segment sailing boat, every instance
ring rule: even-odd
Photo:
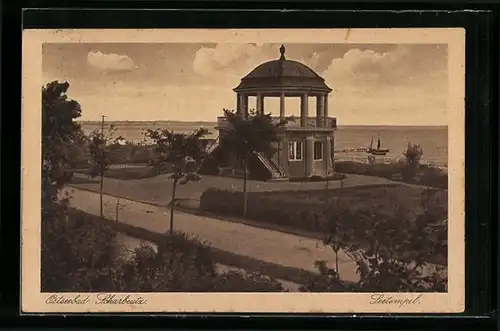
[[[377,143],[377,147],[375,150],[373,147],[373,136],[370,143],[370,146],[367,151],[367,153],[374,155],[387,155],[385,154],[391,150],[389,149],[381,149],[381,141],[379,136]]]

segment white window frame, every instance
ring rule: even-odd
[[[301,161],[303,160],[304,146],[303,141],[297,140],[293,140],[295,141],[290,141],[288,144],[288,157],[289,161]],[[297,157],[297,150],[298,150],[297,146],[300,146],[300,158]],[[290,155],[290,147],[293,146],[293,155]]]
[[[324,160],[324,142],[320,140],[315,140],[313,144],[313,160],[316,161],[320,161]],[[321,158],[316,158],[316,145],[319,144],[320,146],[320,150],[319,148]]]

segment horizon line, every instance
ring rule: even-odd
[[[199,120],[105,120],[104,123],[121,122],[134,122],[138,123],[155,122],[166,122],[189,123],[217,123],[217,121]],[[427,127],[431,126],[438,127],[447,127],[449,124],[340,124],[339,126],[393,126],[416,127]],[[101,120],[82,120],[76,119],[77,122],[96,123],[101,123]]]

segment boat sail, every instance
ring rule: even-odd
[[[389,149],[381,149],[381,140],[379,136],[377,142],[377,147],[375,150],[373,147],[373,136],[371,139],[369,150],[368,148],[367,153],[374,155],[385,155],[391,150]]]

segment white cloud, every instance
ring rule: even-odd
[[[96,52],[92,51],[88,53],[87,62],[92,66],[100,70],[107,71],[122,71],[131,70],[137,67],[132,59],[126,55],[115,54],[111,53],[103,53],[99,51]]]
[[[210,82],[211,84],[231,86],[234,87],[239,83],[240,79],[262,63],[279,58],[279,46],[271,44],[247,44],[221,43],[212,48],[201,48],[196,53],[193,62],[193,71],[203,79],[201,83]],[[297,60],[309,66],[314,69],[320,61],[321,54],[314,52]]]
[[[213,48],[201,48],[196,53],[193,62],[193,68],[194,72],[204,78],[204,82],[209,81],[213,84],[222,85],[237,85],[240,79],[251,71],[255,66],[272,58],[267,49],[268,45],[236,44],[224,44],[222,43]]]
[[[330,115],[339,117],[339,123],[374,124],[381,123],[390,124],[395,123],[418,124],[441,124],[446,123],[447,110],[448,84],[446,61],[446,54],[438,47],[426,45],[400,45],[385,53],[381,53],[370,50],[351,49],[341,58],[333,59],[330,65],[322,74],[326,81],[334,90],[330,98]]]
[[[326,70],[318,73],[326,79],[326,83],[334,89],[329,102],[329,115],[337,117],[340,124],[446,124],[447,75],[446,58],[443,54],[431,53],[424,49],[400,46],[384,54],[369,50],[352,49],[341,58],[333,60]],[[240,79],[259,64],[279,57],[279,45],[231,44],[220,44],[213,48],[202,48],[196,53],[192,63],[192,69],[197,74],[189,84],[153,84],[149,81],[141,82],[137,80],[114,82],[102,90],[102,84],[98,91],[85,91],[82,95],[76,85],[71,94],[75,99],[81,102],[84,110],[82,119],[98,119],[103,112],[113,119],[148,120],[168,119],[173,120],[215,120],[221,113],[223,108],[234,108],[236,104],[236,97],[232,90],[238,83]],[[287,57],[304,63],[314,69],[320,61],[329,61],[322,57],[331,55],[324,53],[311,53],[296,57],[287,53]],[[265,109],[275,114],[279,113],[278,99],[265,99]],[[291,98],[286,105],[287,114],[298,114],[300,102]],[[310,105],[310,114],[314,114],[314,99]],[[251,98],[249,108],[255,108],[255,102]]]
[[[396,88],[401,85],[414,86],[420,86],[426,89],[430,88],[434,90],[447,85],[447,77],[446,58],[438,47],[430,47],[426,45],[399,45],[389,52],[381,53],[371,50],[350,49],[342,58],[333,59],[330,65],[323,73],[323,77],[338,89],[364,88],[369,85],[374,89],[392,86]]]
[[[350,86],[369,83],[381,79],[396,61],[398,55],[393,53],[380,53],[370,50],[351,49],[341,58],[333,59],[329,67],[322,73],[325,80],[335,82],[335,86]],[[394,68],[391,70],[398,70]]]

